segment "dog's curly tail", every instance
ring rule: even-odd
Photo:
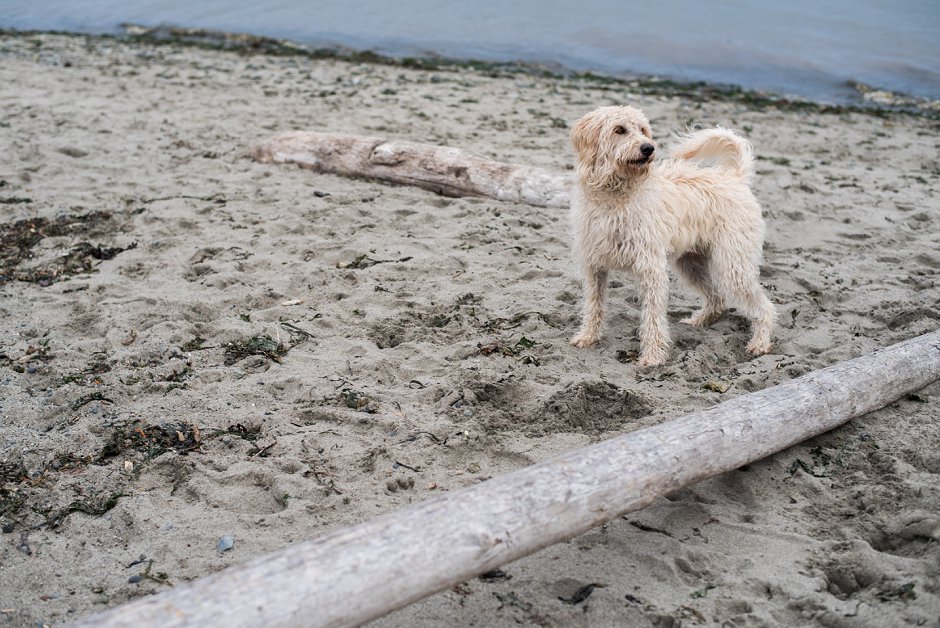
[[[672,158],[696,161],[706,166],[717,166],[730,169],[742,179],[749,180],[754,171],[754,159],[751,144],[744,138],[733,131],[718,127],[718,128],[695,131],[678,137],[678,142],[670,152]]]

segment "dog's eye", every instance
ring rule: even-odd
[[[614,133],[619,134],[625,134],[626,130],[623,126],[617,125],[614,129]]]

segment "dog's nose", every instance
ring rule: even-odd
[[[653,154],[655,149],[654,145],[649,143],[645,143],[641,145],[640,150],[643,156],[648,157]]]

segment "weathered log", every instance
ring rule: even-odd
[[[258,162],[291,163],[317,171],[359,178],[376,179],[425,188],[446,196],[477,196],[538,206],[565,208],[569,206],[570,177],[549,172],[539,168],[509,164],[478,157],[459,149],[404,141],[362,136],[297,131],[283,134],[262,143],[254,149],[253,156]]]
[[[359,624],[639,508],[672,491],[764,457],[872,411],[940,379],[940,332],[934,332],[765,390],[742,396],[706,410],[565,454],[550,460],[419,504],[312,541],[305,542],[175,588],[79,621],[79,626],[236,626],[283,625],[334,626]]]

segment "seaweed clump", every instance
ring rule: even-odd
[[[45,287],[72,275],[92,272],[100,261],[112,259],[121,252],[135,248],[136,241],[125,247],[112,247],[81,240],[70,247],[66,253],[33,268],[21,268],[22,263],[33,258],[35,246],[48,237],[67,236],[87,236],[92,229],[112,220],[111,212],[97,211],[85,214],[70,214],[51,219],[40,217],[26,219],[0,224],[0,285],[12,281],[35,283]]]

